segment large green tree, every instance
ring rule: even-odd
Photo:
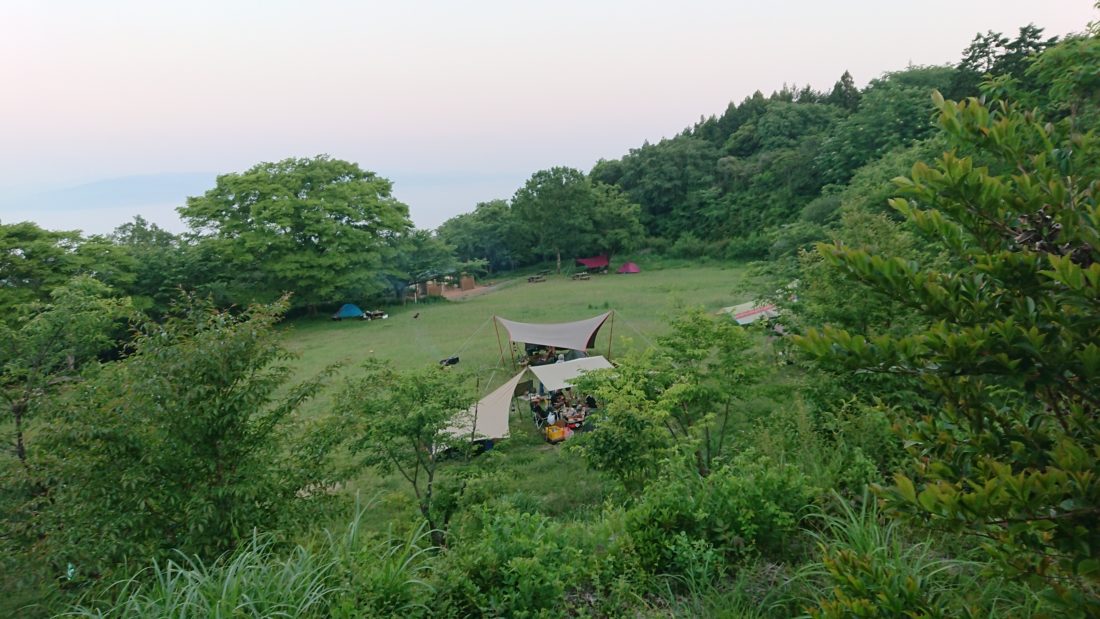
[[[718,148],[705,140],[687,136],[680,136],[654,144],[646,144],[617,161],[602,161],[596,164],[591,173],[592,180],[620,186],[632,202],[641,205],[641,220],[649,235],[674,238],[686,231],[700,231],[704,224],[700,214],[713,200],[712,190],[715,177],[715,163],[720,156]]]
[[[614,370],[594,372],[580,378],[576,386],[581,392],[594,393],[602,408],[596,419],[597,429],[579,441],[581,452],[591,468],[605,471],[619,479],[628,490],[637,490],[649,480],[666,448],[687,454],[698,476],[707,476],[729,445],[726,437],[749,386],[759,378],[762,367],[746,332],[727,317],[715,318],[695,309],[672,321],[670,334],[658,338],[656,347],[625,357]]]
[[[113,243],[126,250],[132,262],[132,280],[121,289],[128,293],[136,306],[158,315],[167,311],[170,304],[179,294],[181,288],[195,288],[200,282],[185,269],[186,255],[192,248],[184,239],[146,220],[139,215],[134,217],[132,221],[117,227],[109,237]],[[210,276],[211,272],[202,272],[202,280]]]
[[[423,282],[455,273],[459,270],[459,264],[455,257],[453,249],[437,236],[426,230],[413,230],[391,238],[392,255],[383,271],[383,277],[393,291],[395,301],[403,303],[408,287],[412,284]]]
[[[546,257],[554,256],[560,273],[563,250],[571,257],[597,253],[609,254],[631,248],[645,234],[639,220],[640,210],[619,188],[598,182],[594,183],[580,171],[572,168],[557,167],[536,172],[516,194],[512,202],[513,215],[520,224],[520,236],[536,254]]]
[[[30,221],[11,224],[0,224],[0,312],[5,320],[11,318],[13,307],[33,301],[46,301],[54,288],[66,282],[76,271],[76,259],[74,253],[80,242],[80,234],[75,231],[53,231],[45,230]]]
[[[1032,62],[1041,52],[1057,43],[1058,37],[1044,39],[1042,35],[1043,29],[1030,24],[1020,28],[1016,39],[1011,39],[997,32],[989,31],[984,34],[977,34],[963,53],[952,82],[951,94],[958,97],[974,96],[978,94],[980,84],[983,78],[1005,76],[1026,82],[1027,89],[1034,90],[1037,83],[1027,75],[1026,71]]]
[[[311,307],[341,301],[346,294],[376,288],[388,238],[411,228],[407,207],[393,198],[391,182],[350,162],[319,156],[312,158],[288,159],[275,163],[261,163],[244,172],[219,176],[214,187],[202,196],[188,198],[187,205],[178,209],[182,218],[228,263],[242,284],[236,287],[237,300],[271,300],[285,292],[294,292],[294,303]]]
[[[522,227],[507,200],[492,200],[477,204],[474,211],[456,216],[443,223],[437,230],[439,238],[454,248],[458,258],[463,261],[485,260],[490,271],[510,269],[527,262],[532,255],[522,238]]]
[[[552,256],[556,258],[558,272],[561,272],[561,252],[573,248],[577,238],[588,233],[592,200],[591,188],[584,173],[573,168],[557,167],[534,173],[524,186],[517,191],[512,200],[512,207],[516,217],[523,223],[525,240],[533,250],[544,258]]]
[[[835,124],[823,144],[817,161],[826,182],[845,184],[858,168],[878,158],[891,149],[905,147],[932,134],[936,128],[930,119],[931,111],[927,99],[934,89],[944,90],[951,82],[955,73],[954,69],[947,67],[917,67],[889,74],[872,82],[864,92],[855,111]]]
[[[628,197],[616,186],[599,183],[591,185],[592,202],[589,231],[586,238],[579,245],[589,253],[611,256],[635,248],[645,237],[645,230],[640,221],[640,206],[629,201]]]

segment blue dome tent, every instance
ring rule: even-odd
[[[365,318],[365,313],[359,307],[353,304],[344,304],[332,317],[333,320],[341,320],[345,318]]]

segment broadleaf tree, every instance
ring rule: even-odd
[[[289,159],[274,163],[261,163],[244,172],[219,176],[214,187],[201,196],[188,198],[187,205],[178,209],[181,217],[205,242],[214,243],[220,255],[248,285],[236,286],[239,301],[270,301],[292,291],[295,304],[311,307],[343,301],[349,295],[376,291],[387,246],[386,240],[411,228],[407,207],[392,196],[392,182],[353,163],[323,156]]]
[[[349,380],[336,400],[338,414],[345,420],[352,451],[363,465],[372,467],[384,473],[397,472],[410,486],[415,496],[418,510],[429,526],[433,542],[439,547],[445,544],[447,527],[455,506],[444,498],[461,493],[464,485],[459,476],[446,469],[446,455],[449,450],[463,451],[470,448],[472,436],[451,432],[450,428],[461,427],[466,418],[466,412],[475,400],[473,392],[465,383],[464,375],[449,368],[433,367],[401,372],[380,361],[372,360],[363,367],[360,373]]]
[[[557,270],[560,274],[562,264],[562,251],[574,247],[577,239],[588,234],[590,230],[590,211],[592,204],[592,195],[588,181],[583,172],[572,168],[557,167],[535,172],[515,194],[512,200],[513,213],[522,225],[524,239],[535,252],[544,258],[552,256],[556,258]]]
[[[33,413],[41,401],[79,378],[84,365],[95,360],[96,355],[115,347],[120,325],[130,314],[129,300],[112,297],[109,287],[87,276],[81,276],[51,290],[50,303],[32,304],[23,310],[12,325],[0,321],[0,398],[10,414],[14,452],[18,460],[26,466],[27,452],[24,435],[28,416]]]
[[[164,556],[177,551],[209,561],[252,535],[254,530],[289,530],[311,507],[325,501],[332,478],[325,465],[329,441],[324,433],[296,416],[300,406],[320,389],[325,373],[290,385],[290,353],[283,348],[275,328],[288,303],[254,306],[237,315],[215,309],[206,301],[187,297],[163,322],[141,324],[125,359],[103,365],[97,373],[68,394],[40,433],[41,455],[37,463],[47,474],[51,503],[37,518],[48,555],[59,569],[70,563],[82,578],[100,577],[126,562]]]

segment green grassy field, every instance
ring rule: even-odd
[[[613,357],[663,332],[668,318],[680,308],[700,306],[711,310],[748,300],[754,295],[743,266],[728,267],[703,266],[649,271],[634,275],[602,275],[583,282],[551,275],[545,283],[530,284],[525,281],[502,281],[497,291],[459,301],[448,301],[389,308],[390,319],[379,321],[332,321],[325,318],[300,319],[289,324],[286,333],[286,345],[300,356],[295,369],[300,377],[310,376],[337,362],[345,372],[373,356],[392,362],[399,369],[431,364],[457,353],[461,359],[459,367],[481,377],[484,389],[503,381],[512,368],[505,333],[501,333],[506,364],[501,364],[501,353],[493,319],[494,315],[525,322],[561,322],[584,319],[613,308],[616,318],[601,330],[594,350],[607,355],[609,339]]]
[[[462,358],[457,368],[478,377],[483,394],[513,375],[506,333],[500,332],[505,361],[502,365],[493,315],[526,322],[562,322],[590,317],[611,309],[615,311],[615,322],[605,324],[597,339],[595,352],[607,355],[609,340],[613,358],[634,347],[644,347],[665,330],[669,318],[683,308],[700,306],[712,310],[751,299],[755,291],[744,266],[704,266],[651,270],[635,275],[602,275],[587,281],[573,281],[566,277],[551,276],[545,283],[529,284],[524,279],[498,282],[497,290],[460,301],[443,301],[388,309],[390,319],[377,321],[332,321],[325,318],[300,319],[286,326],[286,346],[299,355],[294,371],[301,380],[333,364],[341,364],[340,375],[348,375],[368,357],[378,357],[404,369],[433,363],[455,354]],[[512,416],[512,438],[497,445],[491,458],[481,458],[479,464],[492,479],[492,493],[518,495],[548,515],[575,515],[603,502],[604,483],[569,452],[542,442],[526,416]],[[349,489],[380,498],[371,524],[380,528],[393,521],[414,521],[412,498],[405,481],[396,476],[381,477],[367,471],[352,483]],[[305,415],[324,415],[331,409],[331,395],[342,381],[337,377],[328,390],[306,405]],[[563,483],[546,480],[569,480]]]

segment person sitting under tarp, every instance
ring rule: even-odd
[[[547,348],[533,348],[529,346],[526,349],[526,356],[523,362],[529,366],[535,366],[546,365],[556,363],[562,360],[563,356],[556,348],[552,346]]]
[[[547,425],[548,413],[541,405],[541,398],[536,398],[531,400],[530,405],[534,422],[537,428],[542,428]]]
[[[581,426],[584,422],[588,413],[588,408],[585,403],[579,402],[574,400],[571,387],[567,389],[553,392],[551,396],[551,403],[550,410],[559,422],[571,428],[575,429]]]
[[[566,405],[566,398],[564,392],[559,390],[552,393],[550,403],[551,401],[551,407],[556,410],[561,408]]]

